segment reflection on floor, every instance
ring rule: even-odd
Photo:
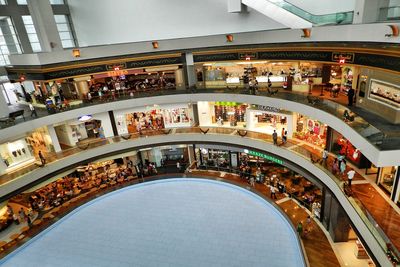
[[[357,259],[356,254],[356,245],[355,241],[350,241],[348,242],[342,242],[334,243],[335,248],[338,252],[342,258],[342,259],[344,266],[355,267],[369,267],[374,266],[371,260],[361,259]]]

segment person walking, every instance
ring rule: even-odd
[[[253,187],[255,187],[255,178],[252,176],[251,175],[250,181],[250,185]]]
[[[272,135],[274,145],[278,145],[278,136],[276,132],[276,131],[275,129]]]
[[[352,106],[354,101],[355,90],[352,88],[351,87],[348,91],[347,95],[348,97],[348,106]]]
[[[38,117],[37,112],[35,108],[32,103],[29,103],[29,107],[31,111],[31,118],[33,115],[37,118]]]
[[[354,177],[355,173],[354,169],[351,168],[347,173],[348,180],[348,184],[350,188],[351,187],[352,181]]]
[[[45,166],[46,162],[46,160],[43,154],[42,155],[42,151],[39,151],[38,154],[39,157],[42,165],[40,166]]]
[[[273,199],[277,199],[276,194],[276,188],[272,185],[270,186],[271,198]]]
[[[303,226],[301,222],[299,222],[297,226],[297,231],[300,237],[302,236],[303,232]]]
[[[176,166],[178,170],[179,173],[181,170],[181,166],[179,161],[177,161]]]
[[[282,127],[282,134],[281,132],[282,139],[282,143],[283,145],[286,144],[287,140],[287,132],[284,127],[283,129]]]
[[[340,174],[343,176],[345,172],[346,168],[346,161],[343,159],[340,164],[339,169],[340,167]]]
[[[324,167],[327,167],[327,163],[328,157],[329,153],[328,155],[328,151],[325,147],[322,153],[322,163]]]
[[[339,172],[339,163],[337,158],[335,158],[332,166],[332,174],[335,175]]]

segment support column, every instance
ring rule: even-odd
[[[52,141],[52,143],[54,150],[56,153],[61,151],[62,150],[56,133],[55,129],[53,125],[48,125],[47,127],[49,135]]]
[[[174,75],[175,73],[175,79],[176,89],[179,90],[184,90],[185,88],[185,81],[183,71],[183,69],[176,69]]]
[[[185,75],[185,83],[187,88],[191,89],[195,88],[197,80],[195,71],[194,64],[193,54],[190,52],[183,54],[184,58],[184,65]]]
[[[51,5],[49,0],[28,0],[28,6],[38,37],[43,52],[47,52],[58,51],[63,50],[62,43],[58,31]]]
[[[76,86],[76,88],[80,97],[83,98],[85,97],[83,96],[86,96],[89,91],[89,87],[87,81],[85,80],[81,81],[77,81],[75,82]]]
[[[4,89],[3,85],[0,85],[0,117],[5,117],[9,115],[9,110],[8,106],[4,93]]]
[[[387,17],[387,9],[379,10],[382,8],[388,7],[390,1],[388,0],[356,0],[355,3],[353,22],[353,24],[358,24],[375,22],[381,17]]]

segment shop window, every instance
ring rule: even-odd
[[[381,185],[384,189],[390,193],[392,192],[393,188],[394,180],[396,176],[397,168],[398,167],[382,167],[379,176],[379,185]]]
[[[319,121],[315,120],[299,114],[297,118],[296,131],[293,136],[296,138],[307,142],[311,144],[319,146],[323,149],[326,145],[326,140],[327,130],[328,126]]]
[[[365,97],[366,85],[366,81],[362,81],[360,82],[359,93],[359,97]]]

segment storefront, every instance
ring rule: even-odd
[[[62,149],[73,147],[80,143],[85,142],[96,141],[96,139],[101,139],[113,136],[113,132],[108,112],[91,115],[85,115],[78,118],[78,119],[66,121],[65,123],[54,125],[54,128],[59,142]]]
[[[348,140],[342,135],[338,132],[332,129],[332,134],[330,142],[330,147],[328,147],[328,150],[333,153],[339,155],[344,155],[346,159],[353,163],[355,165],[359,168],[366,168],[370,166],[370,163],[368,159],[360,152],[360,150],[353,146],[349,140]]]
[[[199,101],[197,104],[198,108],[199,122],[200,126],[227,127],[237,127],[242,129],[246,127],[246,110],[249,106],[247,104],[235,102],[213,102]]]
[[[259,87],[267,87],[270,81],[273,87],[282,87],[287,81],[289,76],[293,77],[293,85],[292,90],[297,91],[304,91],[308,92],[309,88],[309,80],[312,79],[314,84],[321,84],[321,74],[322,64],[318,63],[300,62],[275,62],[260,60],[243,60],[231,62],[213,62],[199,63],[195,65],[198,83],[198,87],[213,88],[243,88],[252,80],[257,80]]]
[[[48,132],[46,127],[41,127],[30,133],[28,133],[26,137],[10,142],[5,143],[0,145],[0,154],[4,168],[5,173],[15,170],[28,164],[32,164],[37,160],[39,160],[39,151],[41,151],[42,155],[46,157],[49,152],[53,152],[54,150],[51,139]]]
[[[176,103],[178,104],[162,105],[156,105],[118,111],[114,112],[115,119],[118,133],[122,135],[130,133],[137,133],[146,130],[165,129],[179,127],[189,127],[193,125],[193,109],[191,105],[182,103]]]
[[[396,166],[391,166],[389,167],[385,167],[379,168],[377,179],[377,183],[389,194],[391,195],[393,191],[394,186],[396,177],[398,171],[398,167]]]
[[[287,131],[287,135],[290,139],[292,137],[294,125],[293,124],[293,117],[292,113],[281,109],[269,106],[251,105],[246,111],[246,128],[251,131],[260,132],[268,134],[272,134],[275,129],[279,135],[283,131]]]
[[[297,113],[294,116],[296,123],[296,129],[293,135],[296,138],[302,141],[305,141],[310,144],[323,148],[325,148],[326,144],[328,125],[324,124],[319,121]]]
[[[173,145],[169,146],[164,146],[153,148],[148,148],[139,150],[139,158],[143,165],[147,165],[150,163],[154,163],[156,167],[160,167],[169,168],[175,171],[178,162],[183,166],[189,163],[189,159],[188,146],[186,145]]]

